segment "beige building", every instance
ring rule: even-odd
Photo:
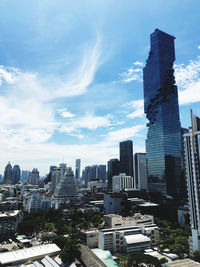
[[[15,211],[9,211],[2,213],[0,213],[0,235],[3,239],[3,237],[9,238],[8,237],[13,235],[17,232],[18,228],[18,224],[23,220],[23,215],[22,211],[18,210],[13,210]]]

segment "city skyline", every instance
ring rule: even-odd
[[[79,2],[79,8],[74,4],[67,1],[51,2],[45,1],[41,3],[37,1],[28,5],[26,1],[12,2],[13,11],[9,9],[12,1],[0,2],[1,14],[0,24],[1,28],[0,43],[0,82],[1,86],[0,99],[0,148],[1,152],[0,161],[0,174],[9,160],[13,165],[18,164],[22,170],[37,168],[43,176],[48,171],[50,165],[58,165],[62,162],[66,162],[68,166],[74,167],[75,159],[80,158],[83,166],[97,164],[105,164],[109,159],[118,157],[119,142],[132,139],[135,152],[145,152],[145,141],[147,132],[145,115],[143,109],[143,91],[142,72],[150,46],[149,39],[150,34],[157,28],[176,37],[175,46],[176,53],[175,70],[175,77],[179,92],[179,98],[181,126],[186,128],[190,125],[188,111],[190,107],[198,114],[200,113],[200,97],[198,93],[200,86],[200,41],[197,33],[199,16],[197,0],[190,4],[183,0],[181,8],[178,15],[175,11],[181,4],[177,1],[168,1],[165,11],[159,0],[152,3],[139,3],[131,1],[119,1],[117,5],[114,1],[101,1],[101,3],[92,3],[92,1]],[[187,12],[187,21],[183,18]]]

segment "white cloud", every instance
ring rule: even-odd
[[[144,63],[139,61],[137,61],[132,64],[143,67],[144,65]]]
[[[197,48],[200,49],[200,45],[199,44]]]
[[[66,110],[68,109],[58,109],[57,111],[60,116],[64,118],[71,118],[75,116],[76,115],[70,112]]]
[[[144,62],[137,61],[133,63],[127,70],[120,74],[120,78],[121,82],[125,83],[129,83],[133,81],[142,81],[143,79],[143,73],[142,68],[144,64],[142,63]]]
[[[142,125],[138,125],[130,127],[123,128],[118,130],[112,131],[109,132],[106,138],[106,141],[112,142],[116,142],[128,139],[128,138],[132,138],[138,136],[140,131],[145,128],[145,125],[143,123]]]
[[[198,58],[195,60],[190,60],[188,64],[186,65],[183,64],[175,65],[175,73],[176,81],[179,91],[179,101],[180,105],[184,105],[197,102],[200,102],[200,57],[196,57]]]
[[[132,110],[134,111],[126,115],[129,118],[133,119],[137,117],[144,117],[144,100],[142,99],[137,100],[131,101],[125,104],[124,107],[129,108],[127,109]]]

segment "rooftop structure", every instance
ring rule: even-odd
[[[47,256],[45,255],[54,256],[58,255],[61,250],[60,249],[56,244],[46,244],[48,245],[43,245],[22,249],[17,250],[3,253],[0,253],[0,263],[2,266],[15,265],[15,266],[21,264],[25,263],[28,260],[37,260]]]

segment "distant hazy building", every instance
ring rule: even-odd
[[[4,184],[12,184],[12,176],[13,178],[12,171],[12,167],[10,162],[9,161],[6,167],[5,166],[4,177]]]
[[[92,167],[90,166],[86,166],[84,170],[83,169],[82,177],[84,181],[86,189],[88,186],[88,182],[90,182],[92,178]]]
[[[135,153],[134,156],[134,187],[138,189],[147,189],[147,172],[146,157],[146,153]]]
[[[53,196],[54,206],[56,209],[59,208],[66,203],[70,201],[76,200],[78,198],[78,194],[77,187],[75,179],[74,174],[71,167],[67,167],[69,168],[66,168],[66,171],[63,176],[55,191]]]
[[[32,172],[29,173],[29,182],[28,180],[29,184],[35,185],[38,185],[39,183],[39,173],[38,169],[34,168],[32,171]]]
[[[104,184],[106,181],[106,165],[99,165],[98,168],[98,177]]]
[[[129,176],[133,177],[133,142],[131,140],[127,140],[127,141],[120,142],[120,173],[126,173],[127,176]]]
[[[12,183],[15,184],[17,184],[20,180],[21,175],[21,171],[19,165],[14,165],[12,172],[13,172],[12,175],[13,175],[12,179]]]
[[[80,159],[76,159],[75,174],[75,178],[76,180],[80,180],[80,176],[81,164],[81,160]]]
[[[22,170],[21,175],[21,181],[23,182],[27,182],[29,178],[29,171],[27,170]]]
[[[191,110],[191,122],[192,126],[189,133],[184,134],[184,141],[185,167],[187,183],[188,198],[188,202],[190,215],[190,220],[192,235],[190,238],[190,252],[193,253],[193,251],[200,251],[200,189],[199,191],[200,185],[200,118],[194,115]]]
[[[66,171],[67,165],[63,163],[59,165],[59,167],[54,168],[54,169],[51,176],[51,191],[54,192],[56,188],[62,179]]]
[[[110,159],[107,163],[107,174],[108,186],[108,190],[110,190],[111,192],[112,188],[112,177],[116,175],[119,175],[120,171],[120,163],[119,159]]]
[[[121,173],[117,176],[113,176],[112,179],[112,192],[119,192],[125,189],[133,189],[133,177],[129,176],[128,177],[125,173]]]

